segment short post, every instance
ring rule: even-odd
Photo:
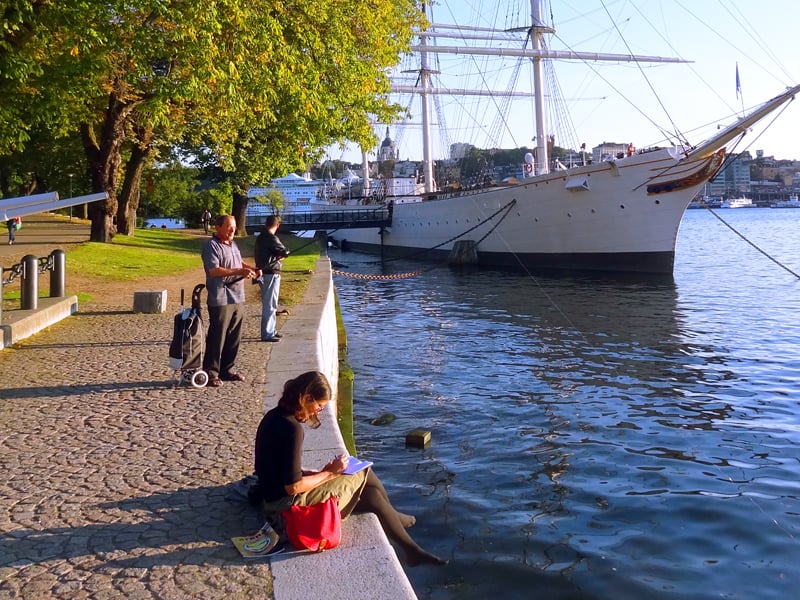
[[[38,258],[32,255],[25,255],[22,260],[21,295],[21,310],[35,310],[38,306]]]
[[[50,264],[52,265],[50,275],[50,298],[60,298],[65,297],[65,277],[66,273],[65,264],[65,251],[57,249],[50,253]]]

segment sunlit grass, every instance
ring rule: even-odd
[[[202,267],[201,251],[208,238],[172,230],[156,229],[139,229],[133,237],[116,235],[111,243],[86,242],[68,251],[66,260],[67,276],[79,275],[111,282],[135,282],[141,278],[174,275]],[[284,275],[281,286],[281,303],[293,306],[301,301],[319,254],[318,243],[288,235],[280,235],[281,239],[292,253],[283,263]],[[252,263],[255,235],[235,239],[246,262]],[[19,290],[4,290],[4,300],[3,309],[19,308]],[[40,296],[46,295],[47,291],[40,278]],[[83,293],[83,299],[92,299]]]

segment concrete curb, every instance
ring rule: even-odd
[[[274,596],[276,600],[306,600],[310,598],[326,598],[330,600],[393,600],[416,599],[416,595],[391,545],[383,532],[375,514],[352,515],[344,522],[342,544],[334,550],[317,554],[306,553],[274,556],[270,564],[274,582]],[[334,291],[329,258],[321,258],[316,265],[316,270],[302,303],[294,308],[294,312],[282,330],[284,337],[272,350],[267,367],[267,388],[263,406],[264,412],[276,406],[285,381],[308,370],[319,370],[325,373],[336,391],[339,363]],[[335,398],[322,418],[322,426],[316,430],[306,430],[304,464],[317,469],[335,454],[345,451],[345,446],[335,418]]]
[[[33,310],[20,310],[4,312],[4,322],[0,327],[2,331],[2,338],[0,342],[0,349],[7,347],[42,330],[47,327],[77,312],[78,308],[77,296],[70,296],[62,298],[38,298],[38,308]]]

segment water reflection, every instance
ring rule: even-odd
[[[787,582],[800,583],[790,564],[800,556],[793,543],[793,513],[800,511],[795,480],[797,423],[790,390],[800,374],[796,366],[782,377],[752,378],[766,363],[746,359],[755,350],[721,326],[717,314],[686,300],[688,283],[609,280],[534,279],[514,274],[435,269],[414,280],[367,282],[336,277],[356,378],[356,434],[360,451],[373,459],[401,509],[417,512],[420,524],[414,536],[454,561],[444,571],[411,573],[420,598],[483,598],[494,593],[507,597],[587,598],[704,597],[716,596],[765,597],[750,576],[731,574],[730,564],[744,565],[778,581],[770,589],[791,590]],[[425,451],[404,448],[404,433],[420,425],[433,432],[433,444]],[[367,422],[385,411],[398,415],[393,425],[378,429]],[[788,347],[788,340],[778,337],[773,345]],[[758,563],[768,550],[771,564]]]

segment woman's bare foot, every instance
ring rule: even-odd
[[[416,519],[414,515],[410,515],[398,512],[397,513],[398,517],[403,527],[407,529],[411,527],[416,523]]]
[[[407,551],[406,556],[406,563],[408,567],[413,567],[425,564],[436,566],[442,566],[447,565],[449,561],[441,558],[420,548],[420,549],[412,551]]]

